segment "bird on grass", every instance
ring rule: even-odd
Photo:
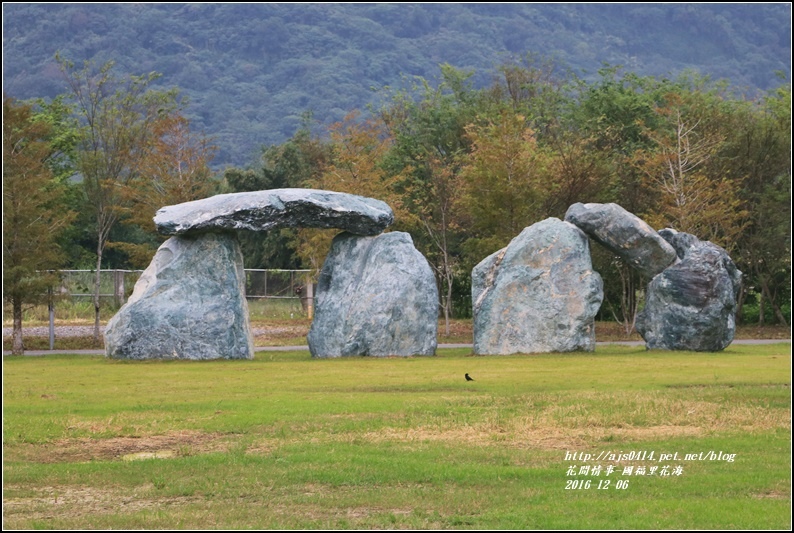
[[[466,373],[465,376],[466,381],[474,381],[473,378],[470,377],[468,373]]]

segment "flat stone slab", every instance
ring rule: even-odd
[[[390,232],[374,237],[360,236],[344,233],[336,236],[322,269],[317,288],[315,314],[307,339],[312,356],[318,358],[329,358],[349,356],[397,356],[434,355],[437,344],[438,312],[438,292],[433,271],[425,258],[414,246],[410,234],[402,232]]]
[[[574,225],[555,218],[549,218],[525,229],[504,248],[485,259],[472,270],[472,287],[474,342],[474,353],[484,355],[507,355],[517,353],[540,353],[578,351],[592,351],[595,347],[594,319],[603,299],[603,283],[599,274],[592,269],[588,237]]]
[[[570,206],[565,216],[565,220],[574,224],[597,242],[618,256],[649,279],[655,276],[676,261],[676,250],[645,222],[617,204],[577,203]]]
[[[165,207],[157,211],[154,221],[159,233],[166,235],[181,235],[193,233],[242,230],[257,231],[267,231],[283,228],[334,228],[360,235],[377,235],[394,222],[394,216],[390,207],[383,201],[350,194],[314,189],[274,189],[260,191],[223,194],[203,199]]]
[[[179,359],[198,360],[221,359],[252,359],[254,354],[253,338],[250,330],[248,306],[245,296],[245,277],[242,254],[235,234],[204,234],[172,237],[161,245],[150,264],[139,279],[129,300],[108,323],[105,332],[106,357],[118,359]]]

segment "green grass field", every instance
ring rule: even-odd
[[[643,347],[607,346],[593,353],[474,357],[466,350],[440,350],[438,357],[312,360],[307,352],[260,352],[254,361],[177,362],[123,362],[88,356],[4,357],[3,529],[398,529],[789,529],[791,525],[791,344],[735,345],[718,354],[646,351]],[[477,381],[464,381],[466,371]]]

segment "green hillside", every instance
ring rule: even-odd
[[[475,84],[488,84],[497,65],[532,51],[552,58],[586,80],[604,63],[619,64],[641,75],[674,75],[689,68],[716,78],[727,78],[738,90],[765,91],[780,83],[776,70],[790,77],[791,4],[787,3],[749,4],[271,4],[46,4],[22,3],[3,5],[3,80],[5,93],[17,98],[52,97],[65,91],[65,82],[53,58],[57,50],[71,60],[117,61],[119,71],[132,73],[161,72],[163,86],[177,86],[191,99],[188,114],[196,127],[214,136],[221,149],[215,164],[244,166],[263,145],[281,143],[295,132],[307,110],[322,126],[342,119],[347,112],[377,102],[381,87],[408,84],[413,76],[436,79],[440,62],[475,71]]]

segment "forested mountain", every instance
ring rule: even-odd
[[[415,4],[371,4],[187,3],[183,4],[9,3],[3,4],[3,92],[18,99],[54,96],[66,92],[65,81],[53,57],[57,51],[74,62],[115,60],[119,71],[134,74],[161,72],[160,85],[178,88],[191,99],[187,113],[195,128],[214,136],[220,149],[215,165],[246,165],[264,145],[279,144],[296,132],[308,110],[322,126],[340,120],[350,111],[378,101],[383,86],[398,86],[416,76],[437,80],[441,63],[475,71],[474,82],[481,87],[489,83],[497,65],[531,52],[554,58],[559,66],[571,69],[585,80],[606,62],[643,75],[676,75],[687,68],[728,81],[738,90],[763,91],[782,83],[775,73],[781,71],[790,78],[791,7],[789,3],[705,4],[533,4],[529,3]]]

